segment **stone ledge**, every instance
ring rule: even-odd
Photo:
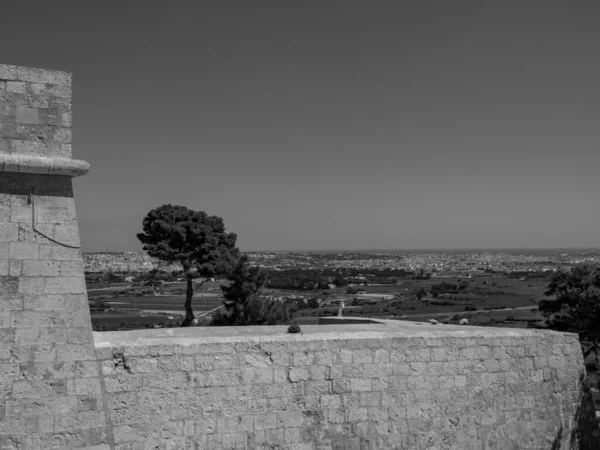
[[[0,172],[10,172],[27,173],[57,175],[65,175],[73,177],[84,175],[90,170],[90,165],[85,161],[66,158],[58,158],[35,156],[7,154],[0,154]]]
[[[287,326],[200,327],[156,329],[109,332],[93,332],[96,348],[163,346],[180,346],[184,347],[202,344],[233,344],[242,342],[251,343],[313,341],[317,340],[382,339],[398,338],[403,339],[436,338],[482,338],[487,339],[506,338],[541,337],[548,340],[578,340],[577,335],[570,333],[562,333],[545,330],[500,328],[447,325],[435,325],[419,322],[384,320],[378,320],[379,323],[367,324],[309,325],[301,325],[303,334],[287,334]]]
[[[35,83],[39,83],[55,85],[68,87],[70,88],[72,84],[72,74],[68,72],[56,70],[35,68],[30,67],[7,65],[0,64],[0,79],[4,80],[21,81]]]

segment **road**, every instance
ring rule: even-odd
[[[440,313],[430,313],[408,314],[392,317],[409,318],[413,317],[418,318],[439,317],[446,316],[459,315],[480,314],[490,312],[508,311],[521,310],[530,310],[536,307],[532,306],[520,306],[522,307],[505,308],[491,309],[472,311],[467,311],[463,310],[459,311],[451,311]]]

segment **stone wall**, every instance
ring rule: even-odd
[[[86,172],[88,163],[71,160],[71,75],[63,72],[0,65],[0,449],[99,448],[107,448],[106,418],[101,387],[100,371],[93,342],[74,203],[71,177]]]
[[[575,441],[585,442],[576,433],[590,426],[590,406],[582,384],[582,358],[577,336],[541,331],[422,325],[404,322],[384,325],[307,326],[303,335],[286,334],[286,327],[232,329],[143,331],[94,333],[105,378],[110,418],[117,450],[130,450],[147,448],[200,449],[287,449],[294,450],[357,449],[566,449]]]

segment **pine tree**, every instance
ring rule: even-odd
[[[148,255],[169,263],[181,263],[186,280],[186,297],[184,305],[186,316],[181,326],[189,326],[194,320],[192,305],[193,287],[193,277],[198,276],[203,277],[202,283],[207,279],[216,275],[228,273],[239,257],[239,252],[236,246],[236,234],[226,232],[222,218],[215,216],[208,216],[205,212],[191,210],[186,207],[167,204],[151,210],[143,220],[143,233],[136,234]]]

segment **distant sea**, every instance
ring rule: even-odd
[[[371,249],[349,250],[281,250],[244,250],[243,253],[347,253],[351,254],[364,253],[387,253],[410,254],[476,254],[489,253],[515,255],[532,255],[541,256],[565,253],[570,254],[600,254],[600,247],[592,247],[586,248],[582,247],[580,248],[560,248],[528,249],[524,248],[512,249],[500,249],[496,248],[488,249]],[[106,252],[98,251],[96,252],[82,252],[86,254],[114,254],[116,255],[126,253],[145,253],[143,252]]]
[[[489,249],[392,249],[338,250],[324,250],[304,251],[304,253],[389,253],[412,254],[473,254],[492,253],[499,254],[499,253],[517,256],[522,255],[542,256],[565,253],[570,254],[596,254],[600,253],[600,247],[593,247],[585,248],[546,248],[528,249],[524,248],[512,249],[501,249],[497,248]],[[288,251],[291,252],[303,252],[301,251]],[[261,253],[268,253],[266,250]]]

